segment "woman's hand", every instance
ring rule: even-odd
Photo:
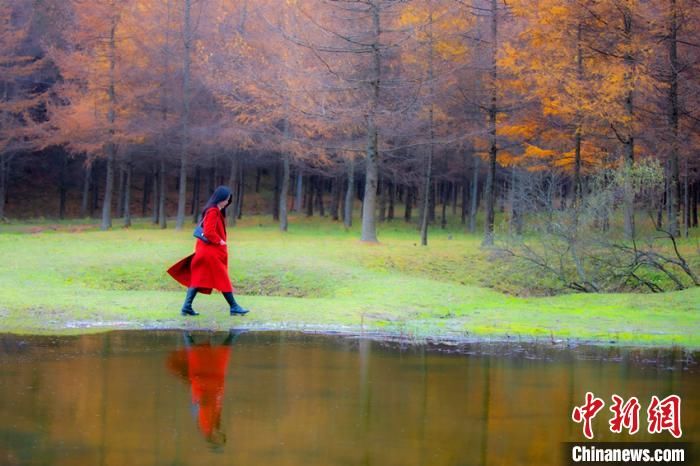
[[[220,240],[219,245],[224,246],[227,244],[224,240]]]

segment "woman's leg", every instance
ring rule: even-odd
[[[222,292],[222,293],[230,307],[230,315],[243,315],[249,312],[249,311],[243,308],[236,302],[232,292]]]
[[[195,316],[200,314],[192,309],[192,304],[194,299],[197,293],[197,288],[188,288],[187,291],[185,301],[181,310],[181,314],[184,315]]]

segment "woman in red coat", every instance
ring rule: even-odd
[[[192,303],[198,291],[209,295],[214,288],[222,293],[229,305],[231,315],[242,315],[248,312],[237,303],[233,295],[233,289],[228,273],[228,262],[227,239],[225,223],[226,207],[231,203],[232,197],[231,190],[225,186],[218,186],[203,208],[202,215],[203,234],[207,241],[197,238],[194,253],[179,261],[168,269],[168,273],[177,281],[187,287],[186,299],[181,310],[182,315],[196,316],[200,314],[192,309]]]

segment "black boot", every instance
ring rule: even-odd
[[[232,292],[222,292],[223,295],[228,303],[230,307],[230,315],[243,315],[248,313],[249,311],[243,308],[236,302]]]
[[[188,288],[185,301],[181,310],[181,314],[184,316],[195,316],[200,314],[192,309],[192,304],[194,299],[197,293],[197,288]]]

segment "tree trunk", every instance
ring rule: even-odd
[[[631,174],[634,162],[634,142],[632,137],[625,143],[624,164],[625,175],[624,184],[624,231],[626,239],[633,239],[635,232],[634,205],[634,194],[632,185]]]
[[[191,197],[191,202],[189,215],[193,216],[194,221],[196,222],[195,208],[195,204],[198,203],[198,199],[197,199],[199,191],[200,181],[201,176],[200,169],[199,165],[195,164],[194,169],[192,190]]]
[[[245,184],[245,170],[242,166],[239,171],[238,195],[238,205],[236,209],[237,219],[242,219],[243,204],[244,200]]]
[[[445,230],[447,223],[446,216],[446,212],[448,201],[450,197],[450,183],[443,181],[441,191],[442,204],[441,221],[441,228]]]
[[[657,210],[657,214],[655,224],[656,228],[659,229],[663,228],[663,214],[666,202],[666,197],[668,190],[668,184],[669,178],[667,172],[667,168],[668,163],[666,163],[664,169],[665,167],[664,174],[665,184],[663,193],[660,198],[658,202]]]
[[[468,192],[469,194],[468,175],[467,169],[468,163],[466,150],[463,155],[462,187],[461,206],[461,224],[466,226],[466,222],[468,209]]]
[[[278,177],[281,176],[281,180],[276,180],[276,188],[278,188],[278,206],[277,210],[279,222],[280,231],[286,232],[288,229],[288,202],[290,174],[290,159],[289,155],[286,151],[282,154],[281,175],[279,167],[276,173]],[[289,139],[290,133],[289,121],[287,117],[285,117],[283,131],[284,139]],[[288,111],[288,102],[285,101],[285,115]]]
[[[377,2],[373,1],[370,5],[372,15],[373,29],[372,57],[373,61],[371,84],[372,94],[369,113],[367,118],[368,142],[367,140],[365,186],[362,207],[362,218],[361,241],[368,242],[377,242],[376,223],[376,203],[379,161],[380,155],[378,151],[378,130],[375,119],[378,111],[380,94],[381,60],[380,35],[381,31],[380,22],[380,10]]]
[[[299,212],[302,210],[303,188],[303,171],[299,168],[297,169],[296,178],[295,192],[294,205],[293,209],[295,212]]]
[[[307,177],[307,183],[305,199],[306,217],[312,217],[313,215],[314,208],[313,204],[314,190],[315,175],[311,175]]]
[[[219,170],[218,158],[217,153],[214,153],[213,157],[212,176],[212,194],[215,189],[217,186],[224,184],[222,183],[224,182],[220,181]]]
[[[497,198],[499,199],[499,210],[501,213],[505,213],[505,209],[507,196],[509,191],[507,181],[503,179],[500,189],[497,194]],[[565,203],[566,195],[565,191],[562,191],[560,199],[561,199],[561,209],[564,210],[565,208]]]
[[[307,211],[308,207],[309,189],[308,183],[310,183],[312,175],[307,175],[306,177],[305,175],[306,184],[303,189],[304,189],[302,197],[302,201],[301,204],[302,210]]]
[[[479,158],[476,154],[472,154],[473,164],[472,173],[471,196],[470,202],[471,201],[469,217],[469,232],[473,234],[476,230],[476,219],[478,207],[478,179],[479,171],[480,167]]]
[[[345,196],[343,213],[344,224],[345,228],[350,228],[352,224],[352,220],[354,195],[354,188],[355,184],[354,175],[354,158],[350,158],[347,165],[348,169],[347,174],[347,190]]]
[[[669,161],[670,165],[667,196],[668,202],[668,224],[667,228],[674,236],[679,234],[680,189],[679,178],[679,141],[678,137],[679,123],[678,80],[679,63],[677,56],[677,19],[676,0],[670,0],[669,34],[668,38],[669,48],[669,69],[670,77],[668,99],[668,119],[671,130],[671,149]]]
[[[87,215],[89,199],[89,190],[91,182],[92,174],[92,170],[93,162],[90,160],[86,160],[86,164],[84,166],[84,176],[82,194],[80,214],[80,218],[85,218]]]
[[[406,189],[405,202],[404,219],[406,223],[411,223],[412,221],[413,194],[413,187],[409,185]]]
[[[497,20],[497,0],[491,0],[491,67],[490,72],[491,76],[491,98],[490,98],[488,131],[489,137],[489,160],[487,170],[487,177],[484,191],[486,206],[486,213],[484,227],[484,234],[483,245],[488,246],[493,245],[494,225],[495,221],[496,183],[497,137],[496,125],[497,113],[497,40],[498,25]]]
[[[147,214],[147,209],[149,198],[149,190],[151,179],[150,173],[145,173],[143,179],[142,199],[141,208],[141,216],[146,218]]]
[[[693,191],[694,195],[691,196],[692,200],[692,226],[697,228],[698,224],[698,203],[700,203],[700,181],[696,181],[693,185]]]
[[[91,218],[94,217],[95,213],[99,206],[99,193],[98,170],[98,160],[93,161],[93,173],[91,183],[92,195],[92,199],[90,203],[90,212],[89,214]]]
[[[524,223],[524,212],[526,208],[525,203],[524,183],[523,176],[527,176],[526,172],[519,171],[516,179],[517,185],[515,200],[516,208],[515,212],[517,216],[515,224],[516,226],[516,235],[522,235],[523,231]]]
[[[283,155],[282,168],[281,190],[279,200],[279,215],[280,221],[279,226],[281,231],[288,231],[288,219],[287,206],[289,186],[290,176],[290,163],[289,156],[286,152]]]
[[[160,176],[158,172],[159,163],[157,161],[153,164],[152,171],[152,182],[151,186],[152,208],[152,224],[158,224],[159,216],[158,211],[159,213],[159,188]]]
[[[161,229],[165,229],[167,225],[166,200],[166,156],[163,152],[159,153],[159,159],[154,167],[154,207],[153,217],[154,223],[158,223]],[[163,127],[167,126],[168,115],[169,109],[168,104],[170,100],[168,94],[169,85],[164,80],[161,84],[161,101],[162,121]],[[169,65],[170,61],[170,54],[166,52],[164,55],[164,64],[162,76],[170,76],[171,72]],[[166,24],[170,24],[171,12],[171,0],[166,1],[167,12],[165,20]],[[165,49],[168,50],[170,46],[170,28],[166,28],[165,35]],[[166,141],[160,141],[163,146]]]
[[[574,188],[571,193],[573,197],[573,204],[574,208],[577,206],[582,194],[581,189],[581,173],[582,161],[581,157],[582,135],[582,121],[580,103],[577,101],[576,118],[575,143],[574,173],[573,178]],[[577,77],[579,84],[583,84],[584,80],[583,72],[582,29],[583,25],[579,22],[577,29]]]
[[[331,179],[331,195],[330,214],[333,220],[336,221],[339,219],[339,208],[341,192],[341,183],[340,179],[336,176]]]
[[[435,222],[436,216],[435,209],[436,211],[436,204],[438,203],[437,196],[438,195],[437,190],[437,180],[433,179],[431,183],[431,187],[429,193],[429,222]]]
[[[366,163],[365,186],[362,207],[362,227],[361,240],[367,242],[377,242],[376,227],[376,214],[378,175],[378,152],[377,154],[378,133],[373,121],[370,126]]]
[[[388,209],[387,218],[390,221],[394,219],[395,215],[395,204],[396,186],[393,182],[389,182],[388,186],[389,194],[389,205]]]
[[[109,86],[108,90],[109,104],[108,110],[109,140],[107,144],[107,164],[105,190],[102,213],[101,229],[106,230],[112,227],[112,213],[111,208],[114,177],[114,166],[116,154],[116,147],[114,141],[115,130],[114,126],[116,115],[115,71],[116,61],[116,50],[115,35],[117,24],[117,17],[113,15],[111,22],[109,45]]]
[[[323,180],[320,176],[316,178],[315,187],[316,185],[316,201],[320,216],[323,217],[325,216],[325,213],[323,197]]]
[[[117,163],[119,173],[117,187],[117,207],[116,209],[117,217],[123,217],[124,207],[124,192],[125,176],[125,172],[124,163]]]
[[[452,215],[456,217],[457,209],[458,187],[457,183],[451,182],[450,182],[451,203]]]
[[[238,171],[239,167],[238,154],[234,152],[230,157],[230,167],[228,184],[232,191],[231,213],[227,214],[227,224],[230,226],[235,226],[238,215],[239,178],[239,174]]]
[[[461,224],[466,226],[466,222],[468,210],[468,205],[469,201],[468,197],[469,189],[468,181],[466,177],[466,172],[463,179],[461,194],[461,209],[460,220]]]
[[[700,181],[696,181],[693,185],[693,197],[692,195],[693,203],[693,209],[692,207],[693,215],[693,219],[692,223],[693,227],[698,227],[698,203],[700,203]]]
[[[133,169],[132,165],[131,160],[127,160],[126,165],[125,184],[124,188],[123,215],[124,227],[131,227],[131,212],[130,208],[131,200],[131,193],[132,175]]]
[[[627,51],[624,56],[625,71],[624,78],[625,85],[629,89],[625,99],[625,105],[626,115],[628,122],[626,125],[626,134],[623,141],[624,147],[624,167],[625,171],[624,188],[624,231],[626,239],[632,239],[635,235],[634,200],[635,195],[633,191],[631,176],[631,172],[634,162],[634,143],[633,128],[634,118],[633,69],[636,64],[631,52]],[[624,22],[624,32],[629,46],[632,41],[632,13],[627,9],[623,10]]]
[[[431,184],[432,171],[433,145],[430,143],[425,159],[425,168],[423,182],[423,190],[420,225],[421,245],[423,246],[427,246],[429,217],[431,195],[430,194],[432,183]],[[431,115],[432,113],[432,105],[431,107]]]
[[[280,203],[281,195],[281,168],[278,162],[273,164],[274,176],[274,188],[273,192],[272,213],[273,221],[279,221]]]
[[[429,47],[428,68],[428,77],[431,100],[429,107],[429,145],[425,160],[424,183],[423,203],[421,211],[421,225],[420,229],[422,246],[427,246],[428,234],[428,218],[430,214],[430,220],[434,220],[435,196],[430,197],[430,190],[432,178],[432,167],[434,155],[434,105],[432,100],[434,95],[434,63],[433,58],[434,44],[432,32],[433,17],[432,8],[429,7],[428,38]]]
[[[167,228],[166,198],[166,189],[167,183],[166,168],[166,160],[164,155],[161,155],[160,164],[160,169],[159,178],[160,184],[159,205],[158,209],[159,221],[159,225],[161,229]]]
[[[186,199],[187,166],[189,138],[190,88],[190,70],[192,39],[191,23],[191,0],[184,0],[184,20],[183,35],[184,39],[183,56],[183,92],[182,137],[180,160],[178,208],[176,223],[176,229],[181,230],[184,226],[185,221]]]
[[[105,190],[103,201],[102,216],[101,229],[104,230],[111,228],[112,224],[111,206],[112,200],[114,177],[114,144],[108,143],[108,154],[106,175]]]
[[[255,188],[255,193],[259,193],[260,189],[261,178],[262,174],[262,170],[259,168],[256,169]]]
[[[5,154],[0,154],[0,221],[5,220],[5,210],[7,186],[7,181],[8,177],[6,176],[7,166],[7,162]]]
[[[684,237],[688,238],[689,234],[690,222],[690,209],[689,203],[690,199],[689,186],[689,178],[688,161],[687,156],[684,160],[684,184],[683,182],[684,190],[684,207],[683,211],[684,221],[684,229],[683,233]]]
[[[208,168],[207,173],[207,199],[215,190],[217,186],[216,185],[216,170],[214,166],[212,166]]]
[[[64,220],[65,216],[66,203],[67,191],[67,176],[68,160],[68,156],[63,150],[61,154],[62,158],[59,176],[59,218]]]
[[[199,206],[200,202],[201,180],[201,171],[199,166],[195,166],[195,169],[193,182],[192,199],[191,211],[190,214],[192,215],[193,223],[198,223],[199,219]]]

